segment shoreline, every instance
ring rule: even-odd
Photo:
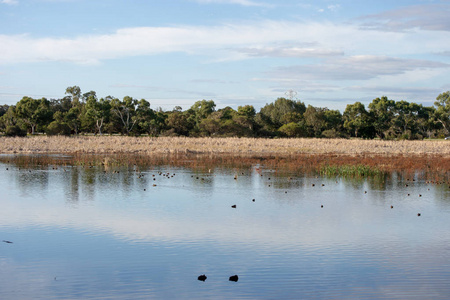
[[[448,181],[450,177],[450,144],[446,141],[391,141],[369,140],[319,139],[271,139],[227,138],[167,138],[98,136],[94,137],[53,137],[40,136],[23,138],[0,138],[0,162],[16,162],[25,167],[31,165],[64,165],[99,166],[106,168],[113,168],[123,166],[148,166],[167,165],[177,167],[188,167],[207,170],[223,166],[230,168],[253,168],[259,165],[275,170],[293,172],[322,174],[329,176],[380,176],[392,172],[400,172],[413,176],[419,172],[429,178],[439,178]]]

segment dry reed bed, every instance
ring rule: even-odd
[[[95,154],[105,154],[124,153],[144,155],[169,154],[228,154],[241,156],[270,155],[286,156],[304,154],[371,155],[439,155],[445,157],[450,156],[450,142],[446,141],[392,141],[370,140],[322,139],[275,139],[233,138],[195,138],[173,137],[160,137],[156,138],[146,137],[100,136],[58,137],[35,136],[22,138],[16,137],[12,138],[0,137],[0,153],[49,153],[72,154],[78,153]]]

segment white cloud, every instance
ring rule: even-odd
[[[336,59],[330,59],[318,64],[309,64],[285,67],[279,67],[269,74],[276,78],[295,78],[305,80],[367,80],[382,76],[397,75],[404,74],[412,71],[445,68],[450,68],[449,64],[425,60],[409,59],[405,59],[382,56],[361,55],[357,56],[347,57]]]
[[[19,3],[19,1],[15,0],[0,0],[0,3],[3,4],[11,5],[15,5]]]
[[[247,0],[195,0],[196,2],[201,3],[208,4],[212,3],[223,4],[235,4],[245,6],[268,6],[268,4],[258,2]]]
[[[377,14],[369,15],[361,18],[359,18],[365,22],[361,25],[365,28],[381,30],[392,31],[408,30],[410,29],[419,28],[425,30],[450,31],[450,20],[448,17],[450,13],[450,4],[428,4],[426,5],[419,5],[409,6],[387,11]]]
[[[334,5],[329,5],[327,6],[328,10],[335,11],[339,9],[340,9],[340,5],[338,4],[332,4]]]
[[[237,50],[250,56],[261,57],[319,57],[336,56],[340,56],[344,54],[342,50],[326,49],[317,48],[309,47],[283,47],[280,46],[276,47],[264,47],[244,48]]]
[[[124,28],[110,34],[81,36],[70,38],[35,38],[27,34],[17,35],[0,35],[0,64],[47,61],[66,61],[85,64],[94,64],[103,60],[144,55],[153,55],[177,52],[182,52],[193,55],[204,55],[210,61],[240,60],[258,56],[275,57],[312,57],[321,58],[330,56],[357,55],[389,56],[420,55],[427,53],[435,53],[436,49],[447,49],[450,32],[425,31],[417,30],[406,32],[384,32],[376,30],[361,30],[358,25],[346,24],[303,22],[261,21],[252,23],[228,24],[210,27],[202,26],[146,27]]]

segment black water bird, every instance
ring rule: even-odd
[[[229,277],[229,281],[237,282],[239,278],[238,279],[238,275],[234,275]]]
[[[233,208],[234,208],[238,207],[235,205],[230,206]]]
[[[421,216],[421,213],[418,213],[417,216]]]
[[[200,281],[204,281],[203,282],[207,279],[207,276],[204,274],[203,274],[199,276],[198,275],[198,280]]]
[[[13,242],[7,240],[3,240],[4,243],[12,244]]]

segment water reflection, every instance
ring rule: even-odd
[[[421,177],[407,178],[395,173],[383,179],[326,178],[288,172],[277,172],[258,166],[243,169],[220,167],[211,170],[161,166],[147,167],[64,166],[56,169],[45,166],[20,167],[10,164],[0,164],[0,205],[0,240],[11,240],[14,244],[0,243],[0,289],[5,299],[37,299],[112,298],[116,299],[183,298],[226,299],[329,298],[446,298],[450,295],[448,263],[450,256],[450,190],[447,184],[428,184]],[[229,282],[228,277],[239,274],[239,282]],[[197,277],[202,274],[209,276],[205,282],[198,282]]]

